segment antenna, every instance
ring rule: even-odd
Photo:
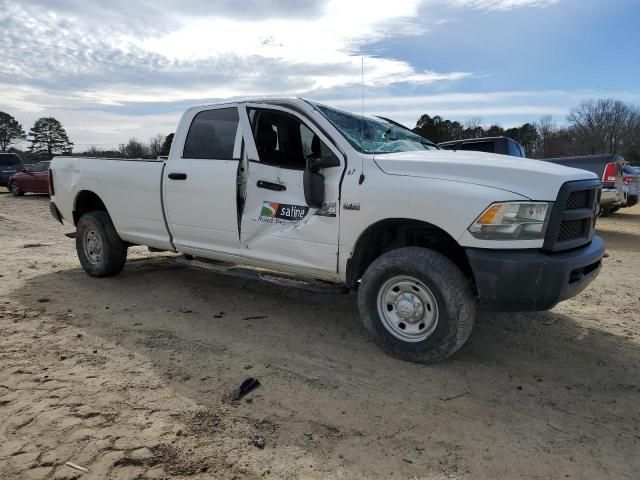
[[[361,58],[361,119],[361,139],[362,145],[364,142],[364,118],[365,110],[364,103],[365,99],[364,82],[364,55]],[[359,179],[360,186],[363,182],[365,177],[364,174],[364,151],[361,154],[361,173]]]

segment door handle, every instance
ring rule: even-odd
[[[187,176],[187,174],[185,173],[181,173],[173,172],[168,174],[168,178],[174,180],[186,180]]]
[[[283,184],[279,184],[261,180],[260,179],[257,183],[257,187],[266,189],[274,191],[285,191],[287,187]]]

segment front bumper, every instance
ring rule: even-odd
[[[586,288],[595,278],[601,270],[601,260],[605,251],[604,241],[595,235],[590,243],[577,249],[566,252],[550,254],[537,250],[496,250],[467,248],[466,252],[475,278],[480,304],[494,310],[503,311],[536,311],[552,309],[559,302],[574,297]]]

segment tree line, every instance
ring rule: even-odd
[[[4,112],[0,112],[0,151],[4,152],[9,151],[18,151],[14,146],[18,141],[27,139],[30,143],[28,154],[30,158],[36,161],[47,159],[51,159],[54,155],[65,154],[71,154],[73,148],[73,144],[69,139],[67,134],[61,123],[56,119],[52,117],[44,117],[37,119],[27,136],[22,126],[14,117],[9,114]]]
[[[160,134],[155,135],[146,143],[135,138],[130,138],[126,144],[122,144],[116,149],[100,149],[96,146],[91,146],[82,152],[73,153],[74,144],[69,138],[61,122],[52,117],[44,117],[37,119],[27,135],[22,125],[11,115],[5,112],[0,112],[0,152],[18,152],[26,163],[33,163],[44,160],[49,160],[57,155],[83,155],[97,157],[152,158],[168,155],[173,137],[173,133],[167,136]],[[16,147],[23,141],[29,141],[29,147],[25,152]]]
[[[511,137],[523,146],[529,158],[539,158],[599,154],[622,154],[628,162],[640,163],[640,107],[611,99],[592,100],[583,102],[572,109],[566,119],[566,124],[558,125],[551,116],[544,116],[540,120],[505,129],[499,124],[483,127],[480,120],[473,120],[464,124],[437,116],[425,114],[420,117],[413,131],[436,143],[467,138],[503,136]],[[70,141],[62,124],[53,117],[44,117],[37,119],[27,136],[22,126],[15,118],[4,112],[0,112],[0,149],[3,153],[8,150],[21,153],[27,163],[51,158],[56,155],[69,155],[73,153],[74,144]],[[149,158],[168,155],[174,133],[167,136],[158,133],[146,142],[134,138],[114,149],[100,149],[94,146],[75,154],[98,157]],[[16,143],[26,139],[30,142],[28,152],[22,152],[15,148]]]
[[[503,136],[511,137],[522,145],[530,158],[547,158],[580,155],[605,154],[622,154],[628,162],[640,163],[640,107],[611,99],[592,100],[583,102],[572,109],[567,117],[565,125],[557,125],[551,116],[544,116],[539,121],[505,129],[499,125],[492,125],[487,128],[483,127],[478,119],[465,124],[445,119],[439,116],[422,115],[413,131],[436,143],[467,138]]]

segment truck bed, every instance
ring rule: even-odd
[[[57,207],[67,221],[71,221],[73,217],[75,199],[84,191],[94,192],[104,203],[121,238],[132,243],[139,243],[157,248],[172,249],[162,206],[162,178],[165,162],[161,159],[133,159],[111,158],[71,157],[60,156],[53,159],[52,168],[55,179],[56,190],[54,196]]]

